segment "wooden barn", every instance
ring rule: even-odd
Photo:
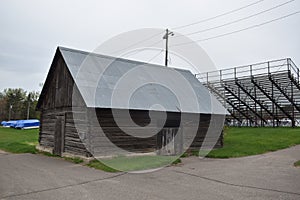
[[[221,147],[223,143],[223,137],[222,132],[226,111],[223,107],[195,77],[192,73],[186,70],[178,69],[96,54],[81,51],[58,46],[36,108],[41,112],[39,140],[39,149],[58,155],[68,154],[89,157],[118,155],[122,152],[129,153],[153,153],[165,155],[176,155],[188,150],[198,150],[204,146]],[[131,82],[121,85],[118,90],[113,89],[119,81],[130,72],[136,70]],[[188,105],[191,97],[187,94],[188,89],[183,86],[186,82],[190,84],[199,107]],[[168,81],[181,96],[179,101],[168,88],[154,83]],[[141,84],[144,80],[145,84],[136,89],[129,100],[126,96],[126,89],[132,89],[131,84],[137,83]],[[175,79],[176,73],[181,75],[185,80]],[[114,102],[110,101],[114,95],[120,96]],[[181,101],[185,101],[186,106],[180,107]],[[148,78],[151,83],[146,84]]]

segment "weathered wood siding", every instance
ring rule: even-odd
[[[157,134],[151,135],[153,133],[157,130],[157,125],[161,123],[162,119],[161,120],[162,115],[160,112],[152,113],[152,120],[157,122],[152,124],[154,126],[149,126],[150,120],[148,111],[130,110],[130,115],[134,122],[141,127],[136,127],[132,126],[126,110],[113,110],[118,114],[113,115],[113,111],[110,109],[89,109],[88,114],[89,118],[88,123],[89,131],[88,135],[89,139],[90,151],[95,155],[102,156],[113,152],[114,146],[118,146],[120,148],[130,152],[141,153],[152,152],[158,149],[159,143]],[[195,118],[195,114],[183,114],[186,121],[182,122],[185,128],[184,133],[185,133],[184,138],[190,140],[191,145],[188,150],[199,150],[202,144],[207,132],[211,117],[209,114],[201,114],[199,123],[194,122]],[[168,112],[167,115],[167,121],[164,127],[179,127],[181,115],[180,113]],[[215,147],[220,147],[222,143],[220,137]],[[189,129],[191,133],[197,132],[196,137],[193,135],[189,136]],[[211,142],[216,141],[217,138],[210,137]],[[120,124],[115,124],[117,120]],[[138,137],[132,137],[133,135]]]
[[[157,126],[142,127],[148,125],[150,121],[149,116],[147,111],[130,111],[131,116],[140,127],[134,127],[130,126],[129,119],[125,117],[126,116],[126,111],[120,110],[117,111],[118,115],[113,116],[111,109],[83,109],[79,109],[75,112],[70,109],[57,109],[42,112],[40,135],[40,145],[47,147],[54,147],[54,137],[56,116],[64,113],[65,117],[65,135],[64,152],[86,156],[91,156],[89,150],[93,155],[100,156],[110,155],[115,151],[112,147],[117,146],[130,152],[140,153],[153,152],[159,147],[159,143],[157,135],[150,135],[157,130]],[[202,145],[207,132],[211,117],[209,115],[201,114],[199,124],[194,123],[190,120],[194,119],[193,114],[184,114],[187,115],[191,115],[185,117],[188,121],[181,123],[189,123],[185,127],[184,133],[187,134],[183,137],[189,140],[189,129],[191,133],[197,130],[196,138],[193,134],[190,137],[191,147],[183,147],[188,149],[188,151],[194,150],[198,150]],[[168,127],[178,127],[180,120],[180,113],[168,113],[168,120],[165,125]],[[214,135],[206,137],[206,140],[211,140],[211,143],[207,142],[205,143],[211,145],[217,139]],[[215,147],[222,147],[222,137],[220,137]],[[157,121],[158,125],[160,121],[159,114],[157,114],[156,118],[152,119]],[[115,119],[122,123],[117,125]],[[129,136],[123,132],[130,133]],[[137,137],[132,137],[133,135]],[[120,153],[116,151],[115,153]]]
[[[83,100],[78,90],[74,85],[74,81],[64,61],[59,52],[57,52],[53,62],[42,92],[43,98],[42,96],[43,101],[40,102],[39,109],[41,112],[41,123],[39,137],[39,142],[42,147],[54,148],[55,136],[55,124],[58,116],[65,116],[64,133],[64,147],[63,152],[82,155],[89,155],[78,134],[87,134],[87,118],[81,116],[86,116],[86,108]],[[77,130],[75,126],[74,122],[84,124]],[[76,118],[73,118],[74,111]],[[79,115],[81,119],[77,119]]]
[[[88,129],[87,124],[87,118],[82,116],[86,116],[86,110],[84,109],[79,110],[79,109],[75,111],[70,108],[63,108],[59,109],[56,109],[44,111],[42,113],[41,121],[40,134],[39,141],[41,146],[52,148],[56,145],[54,144],[55,138],[55,125],[57,117],[64,115],[65,117],[64,132],[65,130],[64,137],[64,147],[63,152],[65,152],[73,154],[86,156],[90,156],[90,155],[81,139],[84,138],[87,133]]]
[[[85,107],[85,104],[76,86],[74,88],[74,81],[62,57],[57,55],[53,62],[48,76],[40,98],[44,99],[38,104],[40,110],[45,110],[57,108],[68,107]]]
[[[130,125],[130,120],[127,115],[125,110],[115,110],[117,114],[113,116],[112,109],[94,109],[90,108],[88,111],[89,120],[88,121],[89,132],[88,139],[90,146],[90,150],[94,155],[99,156],[108,156],[114,153],[118,154],[121,152],[115,149],[115,145],[130,152],[141,153],[155,151],[156,147],[156,136],[149,136],[149,133],[156,127],[138,128]],[[149,124],[149,118],[147,112],[143,111],[131,111],[131,116],[140,126],[144,126]],[[137,138],[139,136],[147,136],[148,131],[148,137],[146,138]],[[116,125],[116,121],[120,122],[120,124]],[[127,135],[126,133],[130,133],[131,135]],[[133,137],[132,135],[137,136],[137,137]]]
[[[65,148],[65,152],[87,156],[87,157],[91,156],[87,149],[87,148],[84,144],[86,143],[85,140],[88,133],[88,128],[87,124],[88,124],[87,120],[86,109],[78,109],[78,110],[66,113],[66,117]]]

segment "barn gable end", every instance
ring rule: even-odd
[[[53,153],[60,155],[64,152],[86,156],[88,153],[81,140],[78,134],[82,132],[86,133],[88,131],[84,128],[78,131],[74,124],[74,120],[80,120],[85,123],[87,122],[86,113],[86,106],[73,79],[60,51],[58,47],[52,63],[37,105],[37,109],[41,111],[41,123],[39,137],[39,144],[45,149]],[[79,119],[73,119],[73,114],[75,111],[83,116]]]
[[[74,106],[79,107],[85,107],[85,104],[80,93],[79,93],[78,89],[76,85],[74,85],[74,80],[59,49],[57,49],[47,77],[42,91],[37,105],[37,110],[45,110],[66,107],[70,107]],[[75,105],[72,105],[72,97],[77,100]],[[75,89],[74,94],[72,93]]]

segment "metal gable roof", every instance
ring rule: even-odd
[[[87,107],[106,108],[131,109],[144,110],[155,110],[177,112],[219,114],[227,114],[226,110],[221,104],[197,79],[190,71],[186,70],[172,68],[146,63],[108,56],[60,47],[58,47],[72,76],[87,106]],[[195,98],[191,98],[191,90],[193,94]]]

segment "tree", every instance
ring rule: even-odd
[[[3,93],[0,92],[0,119],[3,119],[0,121],[5,120],[7,120],[7,114],[6,116],[7,110],[7,106],[6,108],[7,103],[6,99]]]
[[[33,91],[28,93],[28,92],[20,88],[15,89],[9,88],[4,90],[4,92],[0,92],[0,120],[16,119],[27,119],[28,112],[29,114],[29,118],[39,118],[39,113],[35,109],[39,96],[39,92]]]
[[[26,91],[20,88],[14,89],[9,88],[4,90],[4,93],[7,99],[7,109],[10,110],[10,119],[21,119],[23,114],[24,106],[24,102],[26,95]]]
[[[26,98],[25,107],[26,107],[25,111],[27,112],[23,115],[29,118],[30,119],[34,118],[38,118],[39,120],[39,112],[35,110],[38,100],[40,94],[38,93],[40,92],[33,91],[31,92],[29,92]]]

